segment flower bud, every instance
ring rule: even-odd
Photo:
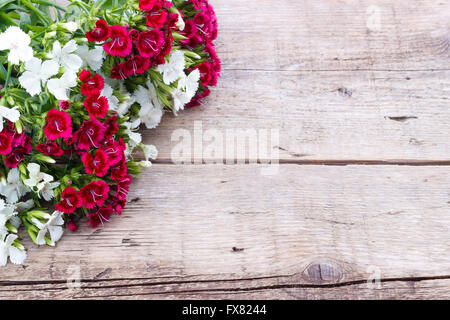
[[[28,217],[33,218],[42,219],[46,219],[46,220],[50,219],[51,216],[45,211],[41,210],[33,210],[26,213]]]
[[[37,154],[33,156],[36,158],[34,159],[41,161],[53,164],[56,162],[54,159],[49,156],[41,154]]]

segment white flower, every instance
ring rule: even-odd
[[[6,266],[8,255],[11,262],[15,264],[22,264],[26,258],[26,253],[22,250],[18,249],[17,247],[13,246],[13,242],[19,237],[13,234],[8,234],[5,239],[1,235],[0,242],[0,266]]]
[[[178,15],[178,19],[176,23],[175,23],[179,30],[182,31],[185,29],[185,23],[181,15],[179,13]]]
[[[28,192],[28,189],[21,183],[19,171],[17,168],[14,168],[9,171],[7,178],[7,182],[6,186],[0,183],[0,192],[6,199],[7,203],[15,203],[23,196]]]
[[[3,123],[4,119],[2,118],[5,118],[14,123],[18,121],[20,117],[20,113],[17,109],[19,108],[17,106],[13,108],[9,108],[2,106],[0,106],[0,131],[4,130],[3,129]]]
[[[54,95],[56,99],[61,100],[69,100],[68,94],[68,90],[73,87],[77,85],[77,77],[76,73],[72,72],[65,72],[59,79],[55,78],[48,80],[47,87],[50,92]]]
[[[184,53],[178,50],[172,53],[169,58],[169,61],[164,64],[158,66],[156,70],[163,74],[163,80],[165,84],[169,85],[176,80],[184,75],[183,71],[185,66],[185,62]]]
[[[30,37],[18,27],[14,26],[11,26],[4,32],[0,34],[0,50],[9,50],[8,61],[13,64],[17,65],[20,61],[25,62],[29,60],[33,57],[33,50],[29,45],[31,41]]]
[[[149,159],[153,159],[154,160],[157,158],[158,152],[157,148],[153,145],[142,145],[142,149],[144,153],[144,155],[146,159],[146,161],[149,161]]]
[[[119,99],[115,96],[113,94],[113,89],[109,84],[105,83],[104,82],[104,87],[100,94],[100,96],[104,96],[108,101],[109,108],[114,111],[118,111],[119,107]]]
[[[175,115],[179,110],[184,110],[184,106],[190,101],[192,97],[187,93],[178,88],[176,89],[175,89],[172,95],[172,96],[174,103],[174,111]]]
[[[71,40],[65,44],[62,48],[60,43],[58,40],[53,43],[53,49],[50,57],[60,65],[66,68],[67,71],[77,72],[81,67],[83,62],[81,58],[77,55],[72,53],[78,49],[78,45],[76,44],[75,40]]]
[[[91,51],[87,45],[81,45],[83,46],[79,46],[76,52],[79,57],[81,57],[81,58],[83,62],[82,67],[84,67],[88,66],[94,71],[96,71],[100,69],[103,63],[104,55],[104,51],[102,47],[101,46],[97,46],[93,49]]]
[[[52,182],[54,178],[50,175],[42,172],[40,172],[40,166],[35,163],[29,163],[27,167],[29,174],[29,179],[24,180],[24,184],[33,189],[33,191],[35,186],[36,188],[35,192],[40,196],[38,197],[42,196],[46,201],[50,201],[54,196],[53,189],[59,186],[60,182]]]
[[[48,231],[50,233],[51,241],[54,243],[58,241],[62,236],[63,230],[61,226],[65,223],[62,217],[62,212],[55,211],[46,223],[44,224],[35,218],[31,219],[35,226],[40,229],[36,238],[37,245],[43,245],[46,243],[44,238]]]
[[[9,231],[6,227],[6,223],[12,218],[17,215],[17,212],[15,211],[15,207],[12,205],[5,204],[5,201],[2,199],[0,199],[0,237],[4,238],[2,237]]]
[[[42,60],[34,57],[25,63],[25,72],[19,77],[19,81],[23,88],[32,96],[41,93],[41,83],[45,84],[46,81],[52,76],[57,74],[59,70],[59,65],[53,60],[49,60],[42,62]]]
[[[131,122],[126,122],[122,124],[122,125],[126,127],[126,129],[125,133],[129,136],[130,140],[129,144],[130,143],[133,146],[135,146],[142,142],[142,138],[141,134],[133,131],[134,130],[138,128],[141,122],[141,120],[139,118]]]
[[[193,70],[189,75],[179,78],[181,79],[178,81],[178,88],[183,90],[187,93],[190,98],[194,97],[199,87],[200,73],[198,69]]]
[[[160,107],[153,107],[150,105],[144,105],[146,106],[141,106],[141,108],[139,112],[139,116],[141,120],[146,126],[148,129],[152,129],[157,127],[161,121],[163,113],[163,109]]]
[[[71,21],[69,22],[63,23],[59,23],[59,28],[60,26],[63,30],[67,30],[67,31],[72,33],[76,31],[79,27],[78,23]]]

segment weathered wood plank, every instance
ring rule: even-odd
[[[84,227],[74,234],[67,234],[55,248],[31,249],[25,266],[8,265],[0,272],[0,297],[5,298],[30,297],[67,297],[120,296],[139,298],[205,297],[281,297],[309,295],[331,298],[348,297],[403,297],[407,298],[449,296],[448,279],[450,275],[450,236],[449,197],[450,175],[445,167],[369,166],[315,166],[281,165],[277,175],[262,177],[260,165],[199,166],[155,165],[153,169],[145,172],[133,186],[128,209],[123,217],[114,217],[106,227],[94,230]],[[365,288],[367,279],[378,273],[381,277],[385,291],[368,292]],[[82,290],[67,291],[66,279],[76,273],[78,267],[82,281]]]
[[[226,69],[301,70],[413,70],[448,69],[448,61],[450,54],[450,5],[448,1],[425,0],[415,1],[413,6],[409,0],[390,1],[386,0],[331,0],[327,1],[289,0],[248,0],[244,2],[239,0],[212,1],[219,19],[220,27],[218,47]]]
[[[175,146],[182,140],[175,135],[182,129],[188,130],[194,142],[194,121],[201,122],[204,135],[213,129],[225,138],[228,130],[251,129],[257,134],[259,129],[276,129],[279,133],[279,143],[272,144],[272,149],[259,155],[260,159],[275,159],[279,157],[281,161],[336,160],[398,160],[408,162],[419,160],[450,160],[450,111],[448,98],[450,94],[450,71],[420,72],[270,72],[248,71],[225,71],[217,89],[202,108],[185,111],[178,118],[167,114],[158,130],[143,130],[146,143],[154,143],[160,151],[159,160],[170,160]],[[214,144],[206,137],[201,150],[196,142],[190,153],[194,159],[201,159],[204,151],[203,160],[222,159],[220,154],[211,156],[207,148]],[[261,134],[256,142],[267,139],[270,148],[269,134]],[[248,152],[231,158],[248,160]],[[233,149],[235,144],[228,144],[223,150]],[[223,159],[230,158],[224,150]]]

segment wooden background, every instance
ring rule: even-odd
[[[129,206],[122,217],[115,217],[104,228],[92,229],[85,227],[73,234],[68,233],[55,248],[30,248],[25,266],[10,265],[0,270],[0,299],[44,298],[59,299],[173,299],[184,298],[207,299],[389,299],[450,298],[450,23],[450,5],[448,1],[326,0],[211,0],[219,17],[220,31],[217,46],[223,62],[223,74],[218,87],[202,107],[184,112],[177,117],[167,115],[159,129],[144,132],[146,143],[155,143],[160,150],[159,160],[133,183]],[[179,127],[192,130],[194,122],[202,120],[203,129],[217,129],[224,134],[227,129],[274,128],[280,131],[279,145],[274,146],[280,157],[279,173],[271,176],[261,176],[262,164],[194,165],[176,165],[171,162],[172,132]],[[67,280],[79,272],[81,277],[80,288],[67,285]],[[381,278],[379,286],[367,285],[367,279]],[[202,160],[201,154],[195,152],[195,159]]]

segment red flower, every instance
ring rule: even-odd
[[[212,75],[211,64],[208,62],[206,61],[195,68],[199,70],[201,77],[201,84],[206,87],[207,86],[208,86],[212,79]]]
[[[25,133],[23,131],[20,135],[15,128],[15,124],[10,121],[8,121],[8,126],[4,128],[2,132],[3,132],[11,136],[12,142],[12,146],[13,148],[18,146],[22,144],[24,141],[26,137]]]
[[[124,157],[120,158],[122,159],[116,164],[117,165],[111,166],[111,179],[114,180],[120,180],[124,178],[127,174],[127,167],[126,162]]]
[[[185,39],[181,41],[183,44],[193,48],[197,46],[197,45],[203,41],[202,37],[199,33],[198,29],[193,20],[187,20],[185,23],[185,27],[183,33],[188,39]]]
[[[70,220],[69,222],[68,220],[67,227],[71,232],[75,232],[78,228],[78,227],[74,222]]]
[[[200,106],[202,102],[202,99],[208,96],[209,96],[210,92],[209,88],[202,92],[204,93],[196,94],[198,95],[194,96],[193,98],[186,106],[185,104],[185,108],[189,108],[197,106]]]
[[[64,152],[64,150],[59,147],[55,142],[54,142],[49,141],[44,144],[40,144],[36,146],[36,149],[48,156],[61,156]]]
[[[55,140],[59,138],[69,138],[72,134],[72,126],[71,119],[69,115],[63,111],[60,111],[56,109],[51,109],[47,114],[46,120],[48,124],[44,128],[44,132],[46,136],[49,140]]]
[[[27,136],[26,136],[24,140],[22,141],[21,145],[13,149],[13,151],[6,157],[4,162],[6,166],[12,168],[16,168],[20,162],[22,162],[27,154],[28,154],[32,151],[31,138]]]
[[[89,114],[89,115],[92,119],[96,119],[96,117],[103,118],[107,115],[108,111],[108,101],[106,97],[102,96],[99,97],[96,93],[87,97],[84,102],[84,105]]]
[[[170,32],[169,35],[165,37],[164,42],[165,40],[165,43],[162,48],[159,54],[155,57],[153,61],[153,65],[165,64],[166,62],[164,58],[169,54],[172,48],[173,37],[172,36]]]
[[[201,12],[196,14],[193,20],[199,33],[200,37],[202,37],[202,39],[206,40],[210,38],[211,26],[211,20],[209,15],[204,12]]]
[[[87,121],[84,121],[82,125],[78,131],[74,135],[75,142],[77,143],[77,150],[89,150],[91,146],[97,148],[104,139],[104,135],[105,129],[103,125],[99,121],[95,120],[91,120]]]
[[[109,221],[110,216],[114,213],[114,209],[110,206],[106,207],[101,208],[94,212],[88,214],[88,220],[85,225],[91,225],[92,228],[96,228],[101,222],[102,226],[104,221]]]
[[[114,115],[114,116],[109,117],[105,123],[104,124],[106,130],[105,131],[105,135],[106,139],[111,139],[114,133],[118,132],[119,128],[117,121],[117,116]]]
[[[121,215],[122,211],[125,207],[126,203],[126,199],[119,199],[118,197],[114,196],[112,197],[113,201],[111,205],[112,208],[116,211],[118,215]]]
[[[68,110],[70,107],[71,106],[69,101],[67,101],[63,100],[59,102],[59,107],[63,110]]]
[[[96,23],[96,27],[92,31],[86,32],[86,38],[91,42],[99,42],[104,41],[109,38],[110,34],[110,29],[105,21],[101,19],[99,19]]]
[[[157,4],[159,5],[153,6],[151,10],[147,12],[146,21],[148,26],[155,28],[160,28],[164,26],[164,24],[167,20],[167,15],[168,17],[167,11],[163,10],[162,9],[162,4]]]
[[[141,33],[138,38],[137,43],[137,48],[139,52],[142,57],[153,57],[159,54],[164,44],[164,35],[162,31],[158,29],[152,29],[152,30]]]
[[[98,148],[94,158],[89,152],[84,153],[81,158],[82,161],[85,166],[85,170],[87,174],[94,174],[100,177],[104,176],[107,172],[110,166],[108,156],[106,152]]]
[[[13,140],[12,136],[3,130],[4,131],[0,132],[0,153],[1,155],[5,155],[9,154],[12,150],[12,140]]]
[[[124,155],[124,149],[122,145],[118,142],[114,140],[109,140],[107,143],[99,148],[99,152],[101,150],[107,154],[109,159],[109,165],[112,166],[116,165],[118,163],[123,159]]]
[[[145,58],[141,56],[134,56],[125,62],[126,74],[141,74],[148,70],[150,66],[150,60],[149,58]]]
[[[151,10],[153,7],[154,6],[161,2],[160,0],[140,0],[139,2],[139,6],[140,10],[145,11]]]
[[[82,206],[82,200],[77,190],[72,187],[66,187],[62,193],[61,198],[64,199],[55,204],[55,209],[61,212],[68,214],[72,213],[78,208]]]
[[[80,80],[84,83],[81,87],[81,93],[85,96],[87,97],[93,94],[95,94],[99,95],[101,91],[104,87],[104,81],[103,77],[99,74],[94,74],[91,78],[91,75],[89,71],[85,70],[81,72],[79,76]]]
[[[83,203],[86,208],[91,209],[96,206],[102,206],[105,201],[107,200],[110,187],[102,180],[94,181],[88,184],[81,188],[80,193]]]
[[[103,47],[106,52],[113,56],[125,57],[131,53],[132,47],[132,42],[125,27],[118,25],[114,25],[110,27],[111,34],[110,35],[111,41],[106,42]]]

